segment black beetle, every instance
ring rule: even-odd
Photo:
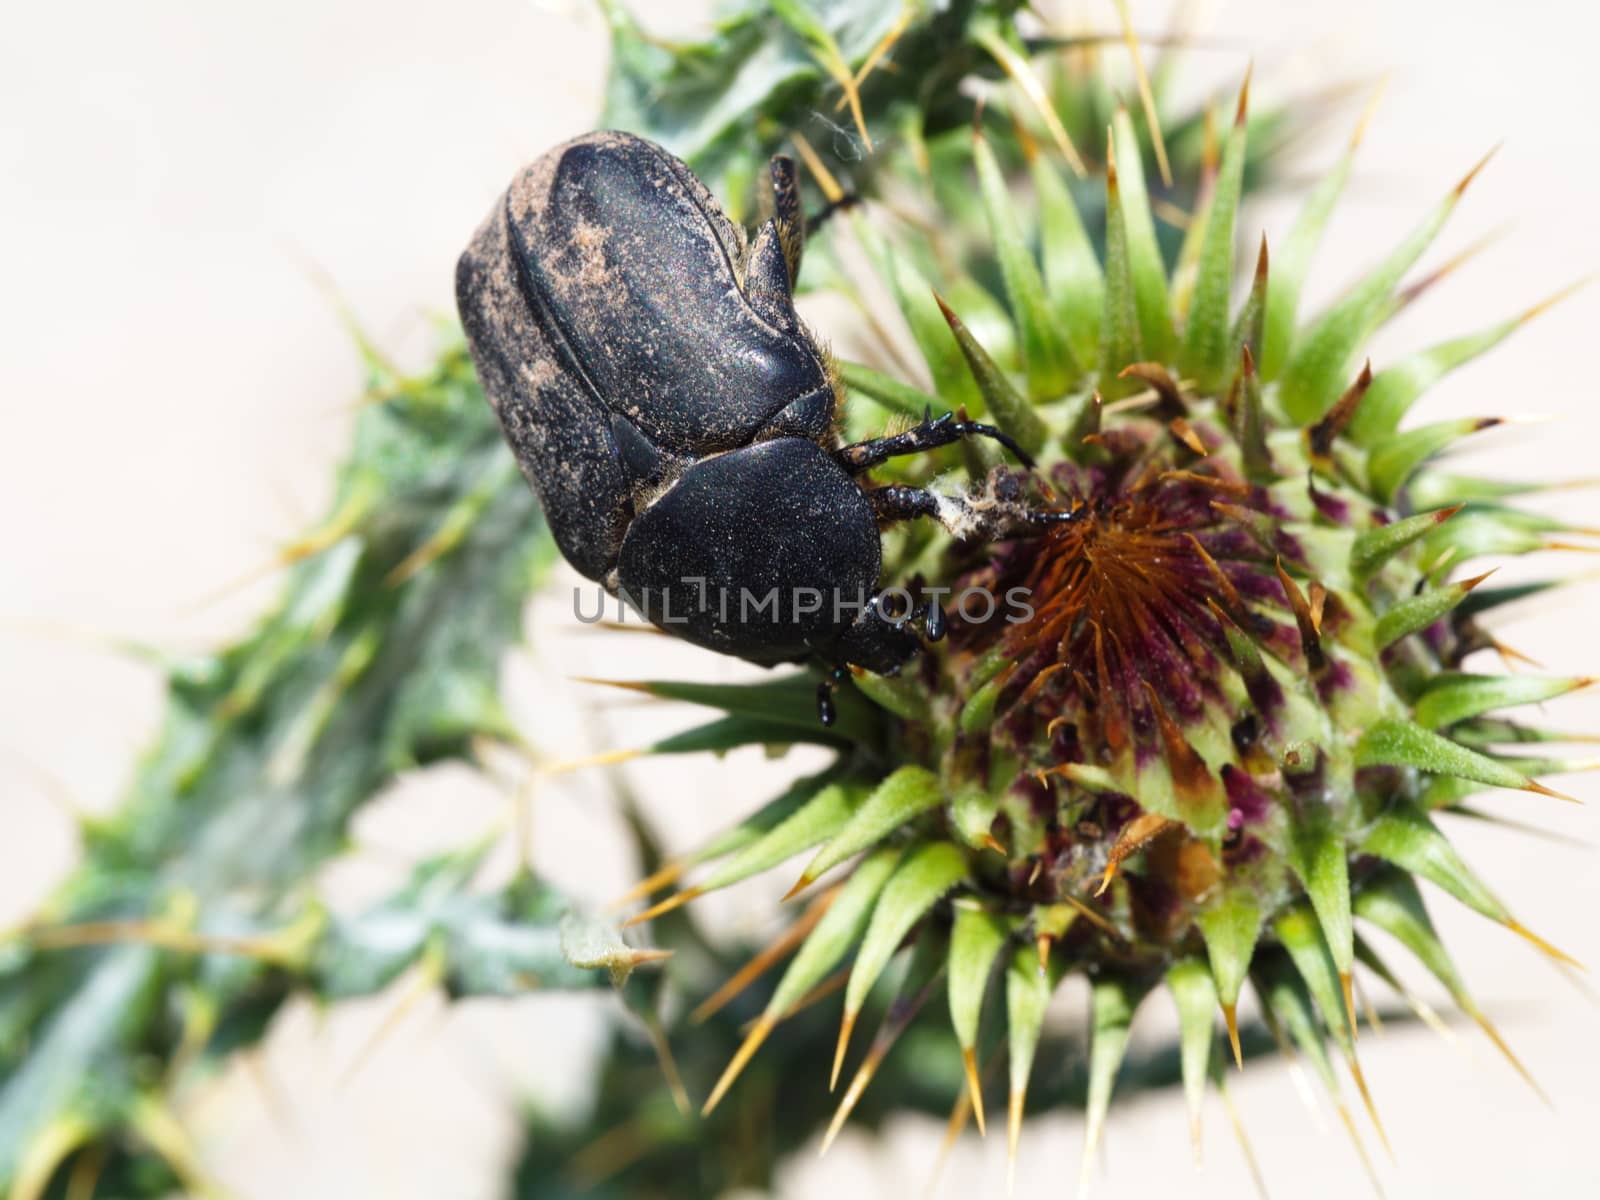
[[[889,457],[931,449],[974,434],[997,438],[1027,462],[1008,437],[988,426],[944,416],[888,437],[840,447],[835,425],[840,389],[828,357],[798,320],[791,297],[805,233],[793,163],[783,156],[771,160],[774,212],[749,243],[687,166],[650,141],[622,132],[599,132],[559,145],[519,172],[458,260],[456,297],[477,371],[524,473],[539,495],[559,548],[576,569],[637,606],[659,627],[695,643],[765,665],[819,656],[841,679],[847,663],[890,673],[920,646],[911,615],[931,639],[943,634],[943,614],[935,604],[891,615],[878,600],[882,523],[926,514],[969,536],[1016,532],[1062,514],[1013,512],[904,485],[864,488],[860,477]],[[829,682],[819,687],[819,713],[830,722]]]

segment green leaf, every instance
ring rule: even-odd
[[[1386,438],[1368,451],[1368,479],[1374,494],[1382,501],[1389,503],[1407,481],[1425,462],[1464,437],[1502,423],[1498,418],[1462,418],[1439,421]]]
[[[881,273],[888,279],[908,328],[928,368],[934,387],[944,406],[952,411],[964,405],[975,418],[985,412],[984,400],[960,347],[952,334],[930,282],[900,253],[891,248],[862,224],[856,224],[870,252],[874,249]]]
[[[1010,936],[1009,923],[977,902],[958,902],[956,906],[949,953],[949,1002],[953,1029],[962,1050],[971,1050],[976,1043],[983,1001],[995,961]]]
[[[767,870],[795,855],[836,835],[865,806],[859,786],[834,782],[818,791],[780,823],[718,866],[700,886],[706,891],[717,890]]]
[[[1519,317],[1496,324],[1487,329],[1441,343],[1411,355],[1377,373],[1349,428],[1349,438],[1362,445],[1375,446],[1395,433],[1404,417],[1418,398],[1446,375],[1497,345],[1522,324],[1525,318]]]
[[[1246,153],[1245,95],[1241,93],[1238,115],[1225,143],[1217,182],[1211,203],[1179,360],[1185,374],[1193,375],[1202,391],[1218,387],[1237,359],[1238,349],[1230,335],[1230,295],[1234,277],[1233,250]]]
[[[1512,921],[1509,912],[1478,879],[1426,814],[1409,804],[1397,804],[1381,815],[1368,831],[1362,845],[1363,851],[1429,880],[1479,913],[1504,925]]]
[[[1384,612],[1374,627],[1374,642],[1377,649],[1382,650],[1403,638],[1427,628],[1447,615],[1464,599],[1483,577],[1479,577],[1428,590],[1404,600]]]
[[[1119,109],[1113,121],[1119,206],[1125,229],[1128,267],[1144,352],[1150,357],[1165,362],[1173,352],[1175,340],[1165,268],[1156,234],[1143,170],[1141,142],[1126,109]],[[1118,370],[1136,358],[1117,364]]]
[[[1346,1006],[1340,971],[1324,938],[1317,917],[1307,904],[1295,904],[1279,915],[1273,926],[1278,939],[1289,953],[1298,972],[1305,983],[1328,1031],[1347,1055],[1353,1054],[1354,1044],[1352,1031],[1354,1016]]]
[[[767,720],[747,715],[735,715],[722,718],[669,736],[651,744],[644,752],[655,755],[701,753],[721,753],[745,746],[783,746],[798,743],[816,743],[826,745],[842,745],[846,740],[834,735],[832,730],[816,724],[815,728],[807,729],[793,723]]]
[[[890,412],[907,416],[920,420],[926,410],[942,408],[943,401],[929,394],[865,365],[844,360],[835,359],[840,375],[850,394],[861,396]]]
[[[1137,384],[1121,377],[1122,370],[1130,364],[1145,358],[1145,349],[1140,330],[1130,254],[1128,224],[1124,212],[1120,174],[1114,161],[1107,165],[1106,184],[1105,287],[1099,339],[1101,350],[1099,392],[1114,397],[1133,392]]]
[[[1376,723],[1363,735],[1356,747],[1355,760],[1358,767],[1386,765],[1410,768],[1432,774],[1451,775],[1505,788],[1545,791],[1521,773],[1438,734],[1405,720],[1385,719]]]
[[[949,842],[933,842],[912,849],[882,892],[858,952],[846,989],[844,1008],[849,1019],[859,1012],[870,990],[909,931],[934,904],[967,875],[966,854]]]
[[[1286,239],[1279,248],[1268,285],[1263,328],[1263,340],[1260,367],[1263,380],[1276,380],[1289,357],[1295,333],[1300,295],[1313,258],[1327,223],[1349,177],[1355,147],[1353,143],[1307,197]]]
[[[1096,366],[1105,283],[1101,266],[1071,194],[1060,174],[1042,154],[1035,154],[1029,164],[1038,205],[1043,273],[1047,296],[1077,364]]]
[[[1173,963],[1166,973],[1166,983],[1176,1005],[1180,1032],[1180,1063],[1184,1090],[1189,1111],[1193,1143],[1198,1149],[1200,1115],[1215,1042],[1215,1016],[1219,999],[1211,972],[1203,959],[1183,958]]]
[[[1072,353],[1048,303],[1044,283],[1024,233],[1026,223],[1013,202],[1012,191],[988,142],[981,134],[974,137],[973,154],[980,191],[988,221],[992,245],[999,264],[1011,312],[1020,337],[1029,398],[1035,402],[1058,397],[1077,373]]]
[[[878,898],[900,861],[902,853],[899,847],[886,847],[865,857],[850,874],[841,891],[803,943],[773,993],[765,1011],[773,1019],[779,1019],[825,978],[861,938]]]
[[[1355,538],[1351,546],[1349,561],[1351,572],[1360,583],[1368,580],[1396,554],[1460,511],[1459,507],[1450,507],[1409,517],[1362,533]]]
[[[939,777],[924,768],[904,765],[886,778],[853,813],[845,824],[818,853],[806,869],[796,889],[805,886],[847,858],[871,845],[921,814],[941,804],[944,799]]]
[[[1309,329],[1295,349],[1284,372],[1280,389],[1280,402],[1290,420],[1305,426],[1320,418],[1339,395],[1352,372],[1357,353],[1388,313],[1390,296],[1407,270],[1417,261],[1443,227],[1473,174],[1469,174],[1400,244]]]
[[[1313,813],[1298,821],[1290,835],[1290,864],[1305,889],[1339,972],[1347,974],[1351,970],[1354,932],[1352,923],[1348,858],[1343,837],[1325,813]]]
[[[1048,968],[1042,965],[1034,946],[1019,946],[1011,958],[1006,971],[1006,988],[1009,1067],[1009,1107],[1010,1123],[1013,1139],[1020,1122],[1023,1102],[1042,1030],[1046,1008],[1064,969],[1064,955],[1053,955]]]
[[[705,683],[682,681],[619,681],[592,679],[588,682],[644,693],[658,698],[720,709],[734,716],[748,718],[752,724],[796,726],[809,736],[819,732],[815,676],[804,672],[746,683]],[[825,731],[830,735],[859,743],[875,740],[877,715],[852,689],[839,689],[835,694],[836,722]]]
[[[1547,701],[1587,686],[1594,681],[1586,678],[1521,675],[1476,675],[1448,672],[1432,678],[1414,708],[1414,719],[1422,727],[1435,729],[1496,710]]]
[[[1263,919],[1260,906],[1251,890],[1246,885],[1225,889],[1212,904],[1198,914],[1197,921],[1206,944],[1209,963],[1221,1003],[1226,1009],[1235,1006],[1255,952]]]
[[[1112,1097],[1116,1076],[1126,1054],[1132,1018],[1147,991],[1147,986],[1119,976],[1107,974],[1093,980],[1091,987],[1090,1047],[1084,1148],[1080,1176],[1080,1194],[1089,1177]]]
[[[971,334],[956,314],[935,294],[935,300],[984,400],[990,419],[1031,454],[1037,454],[1045,445],[1047,429],[1029,401],[1019,393],[1006,375]]]

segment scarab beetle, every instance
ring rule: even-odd
[[[940,637],[944,615],[932,604],[890,615],[876,599],[882,560],[880,524],[928,514],[968,534],[1021,529],[1031,518],[904,485],[866,486],[863,474],[889,457],[931,449],[974,434],[997,438],[1025,459],[999,430],[946,415],[892,436],[841,447],[835,426],[840,391],[827,357],[796,316],[791,295],[802,252],[804,223],[793,163],[783,156],[771,160],[774,213],[748,242],[686,165],[649,140],[621,132],[599,132],[557,146],[518,173],[458,261],[457,302],[478,373],[524,474],[538,493],[558,546],[576,569],[637,606],[659,627],[703,646],[765,665],[817,656],[841,675],[846,664],[893,672],[918,650],[919,636]],[[832,719],[827,684],[819,690],[819,712]]]

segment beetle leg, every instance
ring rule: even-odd
[[[820,723],[825,727],[831,727],[837,719],[837,712],[833,697],[836,690],[848,676],[848,667],[836,666],[818,683],[816,691],[817,714]]]
[[[931,516],[959,539],[989,541],[1041,534],[1058,525],[1074,523],[1088,515],[1088,507],[1082,504],[1063,510],[1026,508],[1017,503],[943,494],[906,484],[891,484],[866,491],[880,524]]]
[[[977,422],[957,420],[952,414],[947,413],[934,420],[925,415],[922,423],[903,432],[846,446],[835,452],[835,458],[848,473],[857,474],[879,465],[889,458],[932,450],[972,436],[989,437],[1006,447],[1024,467],[1032,469],[1033,460],[1011,437],[993,426]]]

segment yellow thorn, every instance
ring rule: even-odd
[[[1527,309],[1515,319],[1520,324],[1527,323],[1586,286],[1595,279],[1592,274],[1584,276]]]
[[[1268,1200],[1268,1194],[1264,1179],[1239,1113],[1225,1080],[1219,1080],[1218,1087],[1230,1125],[1245,1161],[1258,1195],[1263,1200]]]
[[[1127,0],[1117,0],[1125,44],[1130,54],[1142,106],[1150,132],[1160,174],[1164,185],[1170,188],[1173,182],[1171,171],[1152,88],[1132,22]]]
[[[623,894],[608,904],[606,908],[606,912],[615,912],[651,895],[657,891],[676,882],[687,868],[687,864],[681,861],[666,864],[652,875],[640,881]]]
[[[1343,971],[1339,974],[1346,1012],[1353,1044],[1359,1037],[1357,1012],[1355,1003],[1352,974],[1348,971]]]
[[[1387,73],[1379,79],[1362,111],[1348,144],[1348,152],[1354,153],[1363,140],[1381,99],[1386,91],[1389,81],[1389,76]]]
[[[645,750],[635,748],[613,750],[576,759],[564,760],[546,764],[538,769],[538,773],[545,776],[552,776],[569,773],[595,766],[615,765],[632,760],[645,754]]]
[[[948,1159],[972,1112],[970,1099],[966,1090],[959,1090],[950,1112],[938,1154],[926,1188],[926,1196],[930,1198],[936,1195]]]
[[[1347,1106],[1341,1101],[1336,1101],[1335,1107],[1352,1142],[1372,1187],[1380,1200],[1384,1195],[1380,1181],[1370,1157],[1359,1135],[1354,1121]]]
[[[1454,197],[1459,197],[1501,148],[1498,142],[1470,169],[1453,190]]]
[[[1552,789],[1536,781],[1530,780],[1525,786],[1523,790],[1580,805],[1584,802],[1572,795]]]
[[[1007,1143],[1007,1173],[1006,1190],[1008,1198],[1014,1195],[1015,1175],[1015,1167],[1022,1123],[1024,1096],[1023,1092],[1015,1088],[1010,1091],[1008,1102]]]
[[[916,10],[914,6],[908,3],[902,9],[894,25],[880,38],[853,77],[853,83],[858,91],[879,63],[907,29]],[[836,112],[843,108],[847,102],[847,96],[842,96],[835,106]]]
[[[690,887],[676,893],[622,922],[622,928],[627,928],[656,918],[674,910],[704,894],[705,889],[700,887]]]
[[[1229,1041],[1235,1061],[1237,1069],[1243,1070],[1242,1053],[1237,1024],[1236,1005],[1223,1003],[1222,1008],[1226,1024]]]
[[[1054,940],[1053,934],[1041,933],[1036,936],[1036,947],[1039,964],[1039,973],[1043,977],[1048,970],[1050,956]]]
[[[681,1116],[688,1117],[692,1114],[692,1106],[665,1032],[657,1015],[653,1014],[644,1022],[646,1030],[676,1108]]]
[[[794,897],[807,888],[814,881],[814,877],[808,872],[803,874],[789,890],[780,898],[780,902],[786,902]]]
[[[980,1137],[986,1137],[985,1113],[974,1047],[963,1047],[962,1058],[971,1108],[979,1130]]]
[[[1504,923],[1505,927],[1527,940],[1549,957],[1581,970],[1587,969],[1582,963],[1554,946],[1537,935],[1517,921],[1508,919]]]
[[[1549,1096],[1507,1044],[1500,1033],[1483,1012],[1474,1005],[1468,1012],[1468,1014],[1547,1107],[1554,1107]]]
[[[787,926],[779,936],[742,966],[710,996],[689,1014],[691,1024],[700,1024],[713,1015],[739,994],[753,981],[802,942],[810,933],[837,895],[843,885],[839,885],[818,897],[801,917]]]
[[[847,1010],[842,1015],[841,1022],[829,1084],[830,1093],[835,1089],[851,1034],[858,1014]]]
[[[875,1044],[859,1068],[832,1119],[819,1149],[819,1156],[825,1154],[853,1109],[870,1083],[892,1043],[892,1038]]]
[[[1353,1052],[1348,1056],[1347,1064],[1369,1117],[1386,1152],[1392,1161],[1394,1157],[1393,1151],[1383,1126],[1380,1120],[1363,1073]]]
[[[983,845],[987,848],[1003,856],[1007,856],[1007,851],[1002,843],[990,833],[985,833],[981,840]]]
[[[335,1084],[335,1091],[342,1091],[367,1062],[380,1045],[399,1025],[403,1019],[440,981],[443,975],[444,957],[438,950],[431,948],[425,951],[412,979],[406,986],[392,1008],[357,1052]]]
[[[701,1111],[702,1117],[709,1116],[756,1052],[772,1031],[776,1021],[769,1015],[764,1013],[756,1022],[717,1082]]]
[[[828,202],[835,205],[844,198],[846,194],[843,188],[803,134],[796,131],[790,135],[790,139]]]
[[[976,40],[986,49],[1018,87],[1043,121],[1053,140],[1079,179],[1087,177],[1086,167],[1061,122],[1046,91],[1025,60],[995,32],[986,29],[976,36]]]

